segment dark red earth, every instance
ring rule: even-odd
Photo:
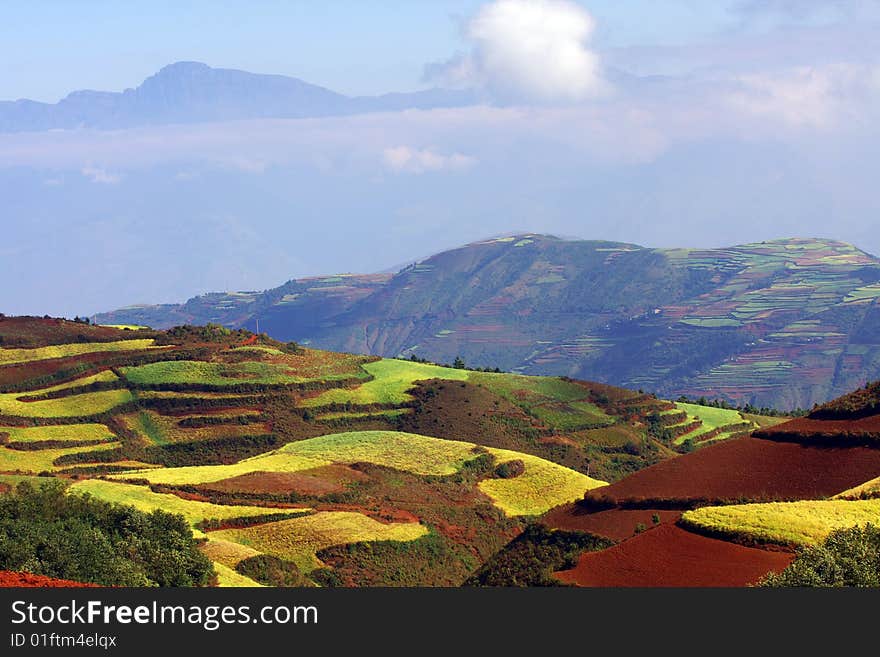
[[[0,588],[14,588],[23,587],[34,588],[38,587],[47,588],[71,588],[98,587],[98,585],[90,583],[85,583],[53,578],[27,573],[8,571],[0,571]]]
[[[590,587],[741,587],[756,583],[771,571],[779,572],[789,565],[794,555],[788,552],[751,548],[689,532],[673,524],[666,523],[642,533],[606,550],[582,554],[576,568],[554,574],[563,582]]]
[[[614,484],[591,491],[586,496],[587,502],[617,505],[673,506],[685,503],[730,500],[781,500],[814,499],[832,495],[880,476],[880,450],[860,446],[828,447],[743,437],[726,441],[677,458],[673,458],[637,472]]]
[[[593,512],[575,504],[568,504],[553,509],[541,518],[541,522],[549,528],[570,531],[580,531],[608,538],[614,541],[619,542],[634,536],[639,525],[644,529],[654,526],[654,515],[659,516],[660,523],[674,523],[681,517],[681,511],[647,509],[611,509]]]

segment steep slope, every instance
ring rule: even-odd
[[[358,276],[346,275],[297,280],[267,292],[202,296],[181,306],[143,307],[99,315],[101,323],[146,323],[161,328],[185,321],[217,321],[233,326],[259,327],[274,337],[326,348],[387,356],[417,356],[448,363],[460,354],[470,365],[502,368],[530,374],[557,374],[650,390],[662,396],[720,397],[734,402],[793,409],[823,402],[880,376],[880,261],[850,245],[827,240],[792,239],[711,250],[646,248],[622,243],[562,240],[547,236],[523,235],[479,242],[430,257],[391,275]]]

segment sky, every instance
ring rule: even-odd
[[[194,0],[186,3],[158,0],[115,3],[104,0],[33,0],[28,2],[6,1],[3,7],[3,25],[0,29],[0,53],[8,64],[0,77],[0,99],[14,100],[21,97],[53,103],[74,89],[120,90],[133,86],[171,61],[200,60],[215,66],[300,77],[343,93],[365,95],[422,88],[424,63],[446,58],[461,47],[462,24],[484,4],[478,0],[330,0],[326,2],[288,0],[243,2]],[[599,25],[596,41],[604,47],[693,43],[732,28],[739,20],[726,4],[695,0],[666,0],[662,3],[604,0],[579,3],[595,16]]]
[[[269,288],[297,276],[381,270],[497,233],[532,231],[660,246],[720,246],[792,236],[820,236],[852,242],[869,252],[880,253],[880,201],[874,191],[880,138],[880,3],[875,0],[511,0],[167,2],[4,1],[0,31],[0,98],[55,102],[76,89],[129,89],[174,60],[196,60],[215,66],[294,76],[341,93],[363,95],[437,87],[474,89],[482,100],[475,107],[329,118],[167,126],[106,132],[85,130],[0,134],[0,198],[4,199],[0,276],[18,283],[0,290],[0,313],[88,314],[134,303],[175,302],[212,290]]]

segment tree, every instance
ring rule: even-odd
[[[466,365],[464,361],[460,356],[456,356],[456,357],[453,363],[452,367],[456,369],[466,369]]]
[[[880,586],[880,527],[868,524],[863,527],[856,527],[833,531],[820,545],[802,548],[794,560],[783,572],[778,574],[772,573],[761,582],[761,586],[774,587],[876,587]]]

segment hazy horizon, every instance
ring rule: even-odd
[[[862,0],[808,1],[631,2],[548,0],[446,0],[433,3],[355,3],[341,0],[318,7],[307,3],[224,3],[132,3],[117,9],[96,1],[56,5],[52,20],[43,19],[38,3],[9,8],[10,35],[0,46],[8,71],[0,81],[0,98],[56,103],[78,89],[118,92],[136,87],[167,64],[187,60],[260,74],[291,76],[340,94],[373,96],[432,88],[472,94],[474,100],[433,100],[416,110],[387,105],[335,108],[330,100],[307,97],[311,108],[290,119],[292,96],[278,101],[279,115],[262,108],[281,93],[263,79],[191,78],[184,72],[144,91],[123,127],[97,127],[120,120],[120,109],[99,113],[116,96],[75,95],[64,108],[65,129],[12,131],[18,124],[44,125],[45,106],[0,102],[0,195],[5,200],[0,272],[11,284],[0,297],[0,313],[84,315],[137,303],[170,303],[215,290],[271,288],[291,278],[340,272],[373,273],[500,233],[531,232],[635,243],[648,247],[716,247],[790,237],[818,237],[848,242],[869,253],[880,253],[876,154],[880,140],[880,5]]]

